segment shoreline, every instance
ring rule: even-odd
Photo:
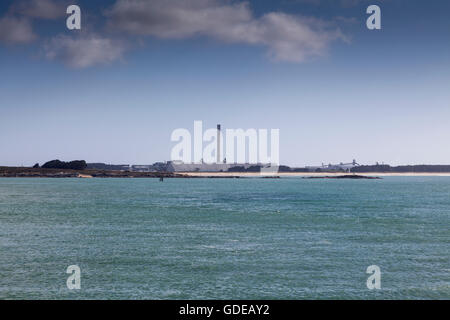
[[[181,178],[186,176],[177,173],[163,172],[137,172],[115,171],[88,169],[83,170],[61,169],[26,168],[20,167],[0,167],[0,178],[74,178],[80,179],[93,178],[165,178]]]
[[[139,172],[119,171],[97,170],[92,169],[78,170],[56,169],[28,168],[16,167],[0,167],[0,178],[72,178],[80,178],[84,179],[89,178],[232,178],[285,178],[292,177],[307,178],[334,177],[346,175],[355,175],[367,177],[424,177],[428,176],[433,177],[450,177],[450,172],[406,172],[402,173],[390,172],[376,172],[356,173],[334,172],[280,172],[273,174],[267,174],[256,172]]]
[[[353,173],[333,172],[280,172],[273,175],[268,175],[262,174],[255,172],[179,172],[180,174],[185,175],[191,177],[221,177],[225,176],[238,177],[269,177],[273,176],[282,177],[315,177],[336,176],[340,176],[349,174],[352,175]],[[446,173],[411,172],[399,173],[386,173],[369,172],[365,173],[355,173],[354,174],[362,176],[396,176],[400,177],[405,176],[441,176],[450,177],[450,172]]]

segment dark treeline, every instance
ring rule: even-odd
[[[450,173],[450,165],[412,165],[396,166],[384,165],[377,164],[379,165],[364,165],[355,167],[351,169],[351,172],[356,173],[378,172],[379,173],[403,173],[408,172],[427,173]],[[40,167],[46,169],[61,169],[82,170],[89,169],[119,171],[129,171],[130,167],[127,165],[112,165],[100,163],[94,163],[88,164],[83,160],[79,160],[67,162],[56,160],[51,160]],[[227,172],[261,172],[262,165],[254,165],[247,168],[243,166],[235,166],[230,168]],[[278,172],[312,172],[307,168],[292,168],[288,166],[280,165]],[[327,172],[327,170],[323,170],[319,168],[314,171],[321,172]],[[39,168],[39,164],[35,164],[32,168]]]
[[[42,168],[53,169],[65,169],[78,170],[82,170],[86,169],[87,165],[85,161],[83,160],[77,160],[68,162],[64,162],[59,160],[53,160],[48,162],[46,162],[43,166],[42,164]]]
[[[255,165],[256,166],[251,166],[246,169],[244,166],[238,166],[232,167],[227,171],[230,172],[260,172],[261,170],[261,166]]]
[[[350,171],[359,173],[368,172],[394,172],[398,173],[405,172],[424,172],[435,173],[450,172],[450,165],[409,165],[401,166],[379,165],[365,165],[352,168]]]
[[[279,172],[308,172],[310,171],[306,168],[292,168],[288,166],[282,165],[280,165],[279,168]]]

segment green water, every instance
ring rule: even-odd
[[[450,177],[389,177],[382,180],[310,180],[295,178],[278,179],[167,179],[162,183],[154,179],[0,179],[0,299],[298,299],[450,299]],[[70,264],[81,267],[81,290],[68,290],[66,269]],[[366,268],[377,264],[381,269],[381,290],[368,290]]]

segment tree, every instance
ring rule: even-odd
[[[83,160],[77,160],[69,162],[65,162],[58,160],[53,160],[46,163],[41,168],[59,169],[83,170],[86,169],[87,165],[85,161]]]

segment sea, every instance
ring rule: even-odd
[[[0,299],[414,299],[450,299],[450,177],[385,177],[379,180],[304,179],[297,177],[276,179],[247,178],[235,179],[154,179],[78,179],[0,178]],[[369,285],[374,283],[373,265],[377,270],[379,289]],[[74,276],[79,278],[79,289],[67,285],[76,283]]]

